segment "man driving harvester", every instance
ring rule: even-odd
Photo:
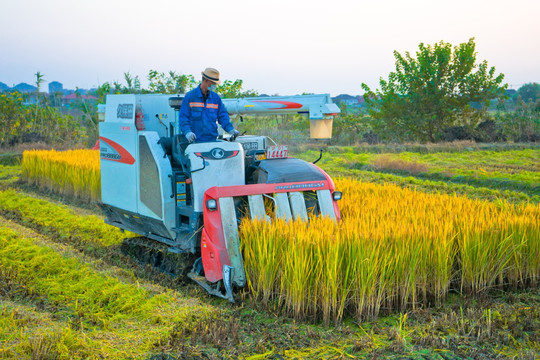
[[[221,127],[235,138],[240,133],[233,127],[226,109],[219,95],[213,91],[218,83],[220,83],[218,70],[211,68],[206,68],[202,74],[202,81],[200,85],[186,94],[181,106],[179,116],[179,126],[182,132],[190,143],[197,142],[206,142],[215,141],[218,135],[217,122]]]

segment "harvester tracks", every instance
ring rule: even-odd
[[[132,259],[142,265],[148,264],[159,271],[182,280],[187,280],[186,275],[191,269],[196,258],[195,254],[187,253],[174,253],[169,251],[169,247],[145,237],[125,238],[120,247],[123,254],[132,257]]]

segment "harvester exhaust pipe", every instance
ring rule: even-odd
[[[322,159],[324,149],[323,151],[322,147],[320,150],[320,154],[318,158],[319,159],[317,159],[312,163],[315,164],[320,160]]]

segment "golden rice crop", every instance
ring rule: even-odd
[[[470,199],[464,196],[429,194],[388,184],[380,185],[348,179],[336,180],[337,188],[345,194],[340,202],[342,220],[338,225],[326,218],[312,218],[309,223],[276,221],[270,223],[244,220],[241,227],[241,237],[249,289],[264,306],[281,310],[297,318],[339,322],[347,312],[358,320],[376,318],[379,313],[440,304],[445,298],[450,288],[468,294],[480,293],[495,287],[536,287],[540,279],[540,205],[500,203]],[[28,182],[65,194],[98,200],[100,195],[99,151],[79,150],[60,152],[52,151],[25,151],[22,162],[23,176]]]
[[[296,317],[338,322],[347,311],[360,320],[376,317],[380,313],[442,303],[451,286],[467,294],[483,292],[495,286],[536,286],[540,278],[540,206],[531,204],[519,205],[473,200],[459,196],[428,194],[391,185],[380,185],[344,179],[337,181],[337,186],[344,194],[340,204],[343,219],[338,225],[328,219],[312,218],[309,223],[276,221],[269,223],[244,220],[241,231],[249,289],[264,305],[278,308]]]
[[[100,168],[99,151],[93,150],[71,150],[67,151],[43,150],[24,151],[21,165],[23,179],[31,184],[36,185],[43,189],[49,190],[63,194],[88,200],[96,200],[100,199]]]

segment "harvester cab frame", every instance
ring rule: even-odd
[[[233,288],[245,286],[246,280],[238,230],[239,219],[244,216],[270,221],[272,216],[288,220],[297,219],[308,221],[308,212],[338,220],[340,216],[337,200],[342,196],[335,189],[332,179],[316,165],[301,160],[288,157],[286,147],[269,146],[267,137],[248,135],[218,139],[214,142],[188,143],[178,128],[178,114],[183,96],[147,94],[107,95],[104,114],[100,114],[103,121],[99,123],[102,195],[100,205],[106,217],[106,223],[143,236],[125,240],[121,247],[125,252],[174,275],[186,275],[212,294],[234,302]],[[331,136],[332,116],[340,111],[327,94],[286,97],[264,97],[244,99],[227,99],[223,100],[229,114],[276,114],[301,113],[310,115],[312,137],[319,138]]]

